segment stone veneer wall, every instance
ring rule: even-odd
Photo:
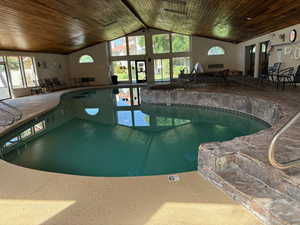
[[[249,114],[263,120],[272,125],[280,119],[282,114],[279,105],[268,101],[247,96],[234,95],[230,94],[204,92],[192,91],[168,90],[163,90],[155,89],[143,88],[141,92],[142,98],[142,102],[146,103],[167,104],[178,104],[195,105],[213,107],[220,108],[237,111]]]
[[[265,100],[252,97],[229,94],[173,90],[149,89],[142,89],[142,102],[147,103],[172,104],[197,105],[221,108],[237,111],[249,114],[265,121],[273,126],[269,129],[263,130],[254,134],[235,138],[231,141],[206,143],[199,146],[198,163],[198,171],[201,176],[209,181],[225,192],[233,199],[245,206],[248,210],[261,219],[266,225],[286,225],[299,224],[300,206],[300,189],[299,182],[289,177],[286,173],[271,166],[268,161],[268,148],[273,136],[287,121],[294,113],[284,106]]]

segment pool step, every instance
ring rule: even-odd
[[[200,147],[199,156],[199,164],[198,169],[201,175],[218,186],[221,189],[230,195],[234,199],[241,203],[266,224],[285,225],[300,225],[300,189],[298,185],[294,183],[280,171],[262,163],[251,157],[240,153],[229,153],[221,154],[217,151],[213,151],[212,149],[206,149],[205,145]]]

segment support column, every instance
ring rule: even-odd
[[[255,64],[254,73],[254,77],[257,78],[259,77],[259,71],[260,55],[260,44],[258,43],[256,43],[255,59]]]

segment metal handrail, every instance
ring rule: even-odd
[[[0,126],[7,126],[12,124],[17,121],[21,119],[23,115],[21,111],[17,108],[5,102],[1,101],[0,100],[0,104],[4,105],[6,107],[4,108],[0,108],[0,111],[4,113],[10,117],[8,121],[0,121]]]
[[[12,110],[13,110],[14,113],[9,112],[12,114],[16,117],[16,120],[20,120],[21,119],[23,115],[22,113],[18,108],[11,105],[5,102],[1,101],[0,102],[0,103],[4,105],[8,108]],[[7,111],[6,109],[5,111]]]
[[[268,156],[270,164],[275,167],[279,169],[286,169],[294,167],[300,166],[300,159],[295,160],[285,163],[279,163],[275,158],[275,146],[277,141],[279,137],[295,123],[300,117],[300,112],[298,112],[292,119],[275,134],[272,140],[268,150]]]
[[[10,119],[11,120],[5,121],[0,121],[0,126],[7,126],[13,124],[15,122],[15,118],[14,115],[9,112],[5,110],[0,108],[0,111],[5,113],[5,114],[9,115]]]

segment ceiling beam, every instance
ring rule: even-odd
[[[147,29],[149,28],[148,26],[141,17],[132,5],[128,0],[121,0],[121,1],[127,8],[139,21],[143,26],[143,27]]]

